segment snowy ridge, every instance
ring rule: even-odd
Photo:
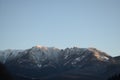
[[[63,63],[63,66],[65,66],[69,64],[74,65],[75,65],[81,62],[82,64],[85,63],[84,61],[90,58],[90,56],[94,56],[92,57],[91,57],[91,61],[93,57],[94,58],[97,60],[104,61],[104,62],[109,61],[110,57],[110,56],[105,53],[98,50],[94,48],[80,48],[76,47],[63,49],[60,49],[52,47],[47,47],[36,45],[38,46],[35,46],[29,49],[25,50],[10,50],[0,51],[0,62],[5,63],[7,61],[12,60],[19,61],[16,63],[30,63],[35,64],[39,67],[43,66],[44,65],[41,64],[45,63],[45,61],[49,60],[49,63],[46,63],[44,66],[46,65],[47,64],[51,65],[52,64],[61,62],[62,65]],[[62,59],[63,62],[62,63],[61,60]],[[25,57],[26,55],[26,59]]]
[[[9,50],[0,51],[0,62],[5,63],[8,58],[13,58],[19,55],[19,52],[22,52],[24,50],[17,50],[7,49]]]
[[[89,48],[89,50],[93,52],[94,56],[98,59],[102,61],[108,61],[110,56],[108,55],[104,52],[102,52],[94,48]]]
[[[31,50],[34,54],[34,52],[37,53],[38,52],[39,54],[39,51],[43,52],[48,55],[58,53],[58,51],[61,51],[57,48],[51,47],[46,47],[38,45],[31,48],[33,49]]]

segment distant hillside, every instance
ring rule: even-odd
[[[117,56],[113,58],[115,59],[115,60],[120,63],[120,56]]]

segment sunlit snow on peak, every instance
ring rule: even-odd
[[[93,52],[95,57],[100,60],[102,61],[106,61],[110,59],[109,58],[107,54],[98,50],[95,48],[89,48],[89,50]]]
[[[47,49],[47,47],[39,45],[36,45],[35,48],[46,49]]]
[[[36,48],[42,48],[44,46],[38,45],[37,44]]]
[[[37,46],[32,47],[36,49],[47,50],[51,50],[49,49],[56,50],[60,50],[58,48],[52,47],[47,47],[39,45],[35,45]]]

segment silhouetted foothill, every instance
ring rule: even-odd
[[[0,65],[0,80],[13,80],[11,76],[8,72],[5,67],[1,62]]]
[[[115,74],[117,75],[114,75],[107,80],[120,80],[120,74]]]

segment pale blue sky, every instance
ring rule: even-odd
[[[107,53],[113,56],[120,55],[120,0],[0,0],[0,50],[9,49],[26,49],[39,44],[45,46],[61,48],[71,47],[76,46],[84,48],[85,47],[94,47]]]

